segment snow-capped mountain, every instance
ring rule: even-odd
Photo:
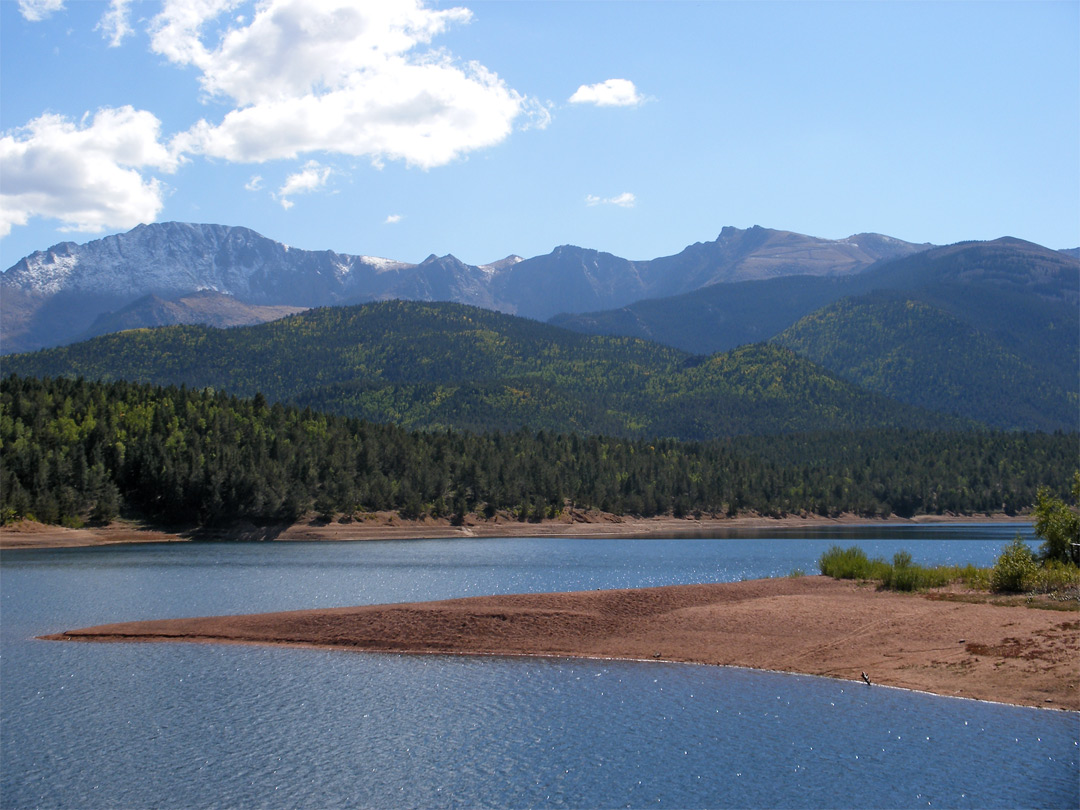
[[[52,295],[62,292],[79,292],[103,295],[138,296],[149,294],[164,296],[209,290],[254,303],[312,305],[324,304],[361,289],[389,287],[410,264],[379,258],[338,254],[332,251],[300,251],[266,238],[247,228],[170,222],[153,225],[140,225],[131,231],[83,244],[65,242],[24,258],[4,274],[4,287],[38,295]]]
[[[541,319],[563,312],[580,312],[622,306],[643,298],[673,295],[716,283],[785,275],[857,273],[878,259],[905,255],[927,248],[871,233],[836,241],[756,227],[745,230],[725,227],[716,241],[691,245],[677,255],[646,261],[631,261],[603,252],[566,245],[530,260],[514,255],[487,265],[468,265],[452,256],[432,256],[418,264],[368,256],[295,249],[243,227],[169,222],[149,225],[82,244],[64,242],[25,257],[0,276],[0,352],[11,353],[71,342],[116,323],[128,327],[194,320],[219,325],[249,323],[277,316],[283,310],[391,299],[454,301]],[[190,295],[205,293],[194,307]],[[230,298],[215,305],[212,294]]]
[[[7,354],[78,340],[98,322],[92,331],[99,334],[103,315],[124,310],[123,324],[157,326],[167,312],[186,312],[176,323],[199,317],[180,300],[194,293],[213,293],[231,298],[231,303],[215,307],[216,317],[205,322],[230,325],[268,319],[277,307],[302,308],[396,298],[457,301],[499,309],[489,290],[492,277],[521,259],[514,256],[483,268],[467,265],[450,256],[429,259],[418,265],[377,257],[295,249],[242,227],[172,222],[138,226],[131,231],[82,244],[65,242],[23,258],[0,277],[0,350]],[[160,301],[172,301],[178,305],[162,309]]]

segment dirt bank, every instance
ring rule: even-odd
[[[172,542],[196,539],[219,540],[329,540],[428,539],[462,537],[657,537],[729,531],[733,529],[961,522],[1014,522],[1030,525],[1030,518],[999,514],[970,516],[949,515],[871,520],[852,515],[830,518],[817,516],[772,518],[756,516],[689,518],[681,519],[669,517],[635,518],[593,511],[571,510],[557,519],[535,523],[518,521],[504,514],[487,520],[470,514],[462,526],[453,526],[448,519],[404,520],[394,513],[378,512],[345,522],[337,521],[325,522],[309,516],[293,524],[263,527],[237,525],[215,530],[195,529],[168,531],[126,523],[116,523],[101,527],[70,529],[26,521],[0,528],[0,549],[77,547],[128,542]]]
[[[297,645],[386,652],[564,656],[664,660],[796,672],[858,681],[865,671],[873,683],[1012,704],[1080,710],[1080,614],[887,592],[849,582],[809,576],[731,583],[624,590],[483,597],[435,602],[129,623],[69,631],[48,638],[55,640],[108,641],[185,641]]]

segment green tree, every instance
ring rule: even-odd
[[[1011,543],[1006,547],[998,558],[991,572],[991,581],[993,590],[1001,592],[1022,592],[1034,576],[1038,567],[1032,556],[1031,550],[1018,534]]]
[[[1080,565],[1080,511],[1076,508],[1080,503],[1080,470],[1074,472],[1071,494],[1075,505],[1071,506],[1059,498],[1052,496],[1047,488],[1039,488],[1034,509],[1034,527],[1036,535],[1044,541],[1039,551],[1040,558],[1045,561],[1055,560],[1060,562]]]

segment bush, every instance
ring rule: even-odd
[[[1039,567],[1032,588],[1039,593],[1056,594],[1064,598],[1080,599],[1080,567],[1073,564],[1051,560]]]
[[[871,559],[858,547],[843,549],[833,545],[818,561],[823,575],[841,579],[859,579],[880,581],[883,588],[899,591],[912,591],[943,587],[959,581],[984,590],[989,588],[989,569],[980,569],[970,565],[962,568],[957,566],[940,566],[930,568],[914,563],[911,554],[906,551],[899,551],[894,555],[892,565],[879,558]]]
[[[869,559],[860,547],[856,546],[843,549],[838,546],[832,546],[819,558],[819,568],[823,575],[839,579],[882,579],[889,569],[889,565],[880,559]]]
[[[991,586],[994,591],[1003,592],[1022,592],[1028,586],[1033,584],[1038,568],[1030,549],[1018,534],[1011,543],[1003,549],[991,572]]]
[[[902,591],[914,591],[920,587],[920,569],[909,565],[905,566],[898,566],[894,564],[886,573],[882,581],[883,587],[893,590]]]

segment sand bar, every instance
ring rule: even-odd
[[[865,671],[873,683],[961,697],[1037,707],[1080,710],[1080,613],[943,599],[941,595],[918,595],[879,591],[872,586],[814,576],[624,590],[492,596],[431,602],[125,623],[69,631],[46,637],[55,641],[174,641],[294,645],[376,652],[560,656],[659,660],[735,666],[826,676],[860,682]]]

